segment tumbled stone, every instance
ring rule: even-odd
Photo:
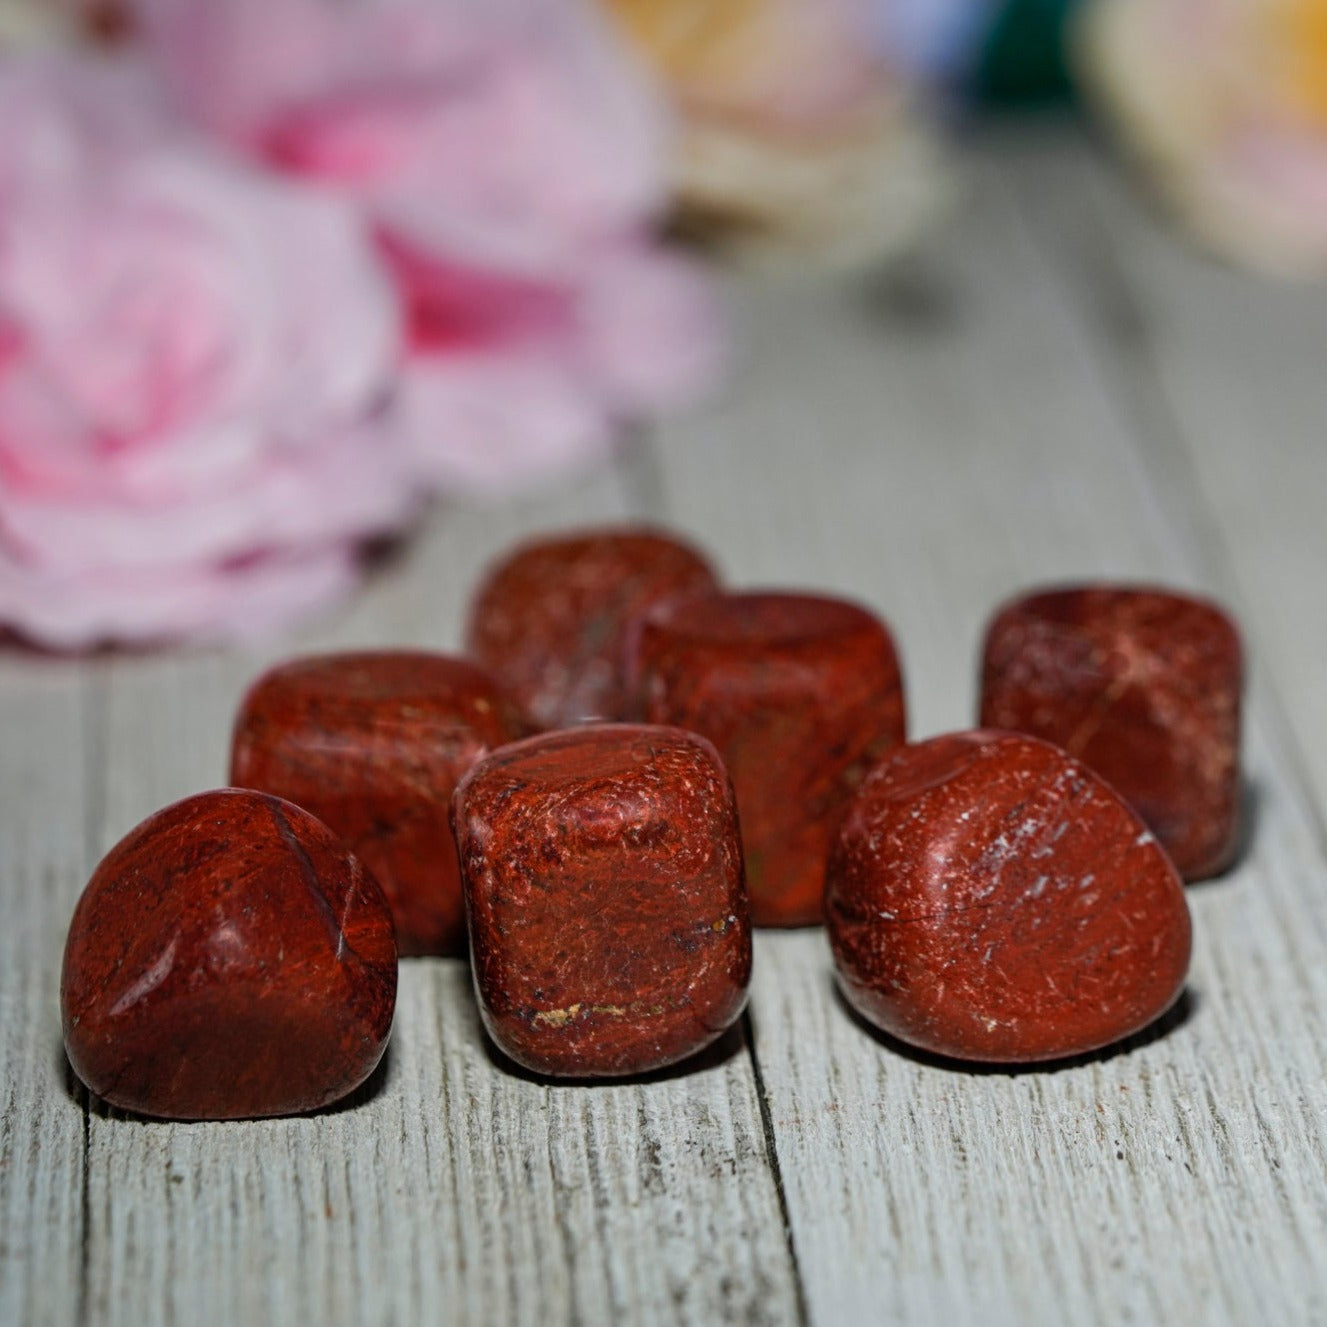
[[[748,890],[754,924],[776,926],[815,924],[822,920],[826,857],[840,817],[867,770],[905,735],[904,695],[895,650],[887,629],[868,611],[842,600],[807,595],[763,592],[705,595],[662,605],[643,618],[632,665],[642,717],[651,722],[672,724],[701,733],[715,744],[733,780],[739,806]]]
[[[493,1040],[512,1060],[541,1074],[581,1077],[640,1073],[671,1064],[700,1051],[734,1022],[744,1007],[751,965],[751,942],[734,800],[723,766],[707,741],[676,729],[635,725],[589,725],[536,737],[501,749],[477,764],[461,782],[454,800],[454,818],[467,902],[474,982],[484,1023]]]
[[[65,1046],[73,1069],[94,1094],[127,1111],[181,1120],[245,1118],[303,1113],[337,1101],[363,1082],[380,1061],[391,1029],[396,996],[397,958],[389,907],[375,881],[328,828],[298,807],[266,794],[223,789],[190,797],[149,817],[110,851],[98,867],[75,909],[65,950],[61,994]]]
[[[1232,862],[1239,838],[1242,653],[1238,632],[1231,620],[1213,604],[1175,593],[1128,587],[1084,586],[1030,594],[1003,607],[988,628],[984,653],[980,722],[985,726],[1023,731],[1055,743],[1085,761],[1130,801],[1152,828],[1184,877],[1194,880],[1219,873]]]
[[[334,829],[377,878],[392,906],[401,954],[454,954],[464,952],[465,922],[455,844],[450,827],[450,801],[459,778],[487,751],[525,734],[519,714],[488,674],[468,661],[437,654],[401,651],[339,654],[296,659],[271,670],[255,683],[243,702],[234,727],[230,782],[268,792],[299,804]]]
[[[826,903],[828,929],[842,991],[868,1021],[910,1044],[946,1056],[981,1061],[1030,1062],[1079,1054],[1110,1044],[1145,1027],[1168,1009],[1182,990],[1190,954],[1190,919],[1180,877],[1141,819],[1107,784],[1080,762],[1047,743],[1018,734],[979,731],[945,736],[898,750],[870,774],[848,812],[830,861]]]
[[[624,648],[633,624],[646,609],[670,597],[712,589],[716,582],[712,568],[698,551],[670,536],[645,527],[594,529],[525,543],[491,569],[473,601],[467,632],[468,651],[497,677],[538,728],[555,728],[590,719],[632,719],[624,675]]]

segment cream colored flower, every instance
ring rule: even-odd
[[[1322,0],[1101,0],[1088,8],[1079,35],[1080,63],[1088,84],[1170,206],[1202,242],[1231,259],[1278,272],[1327,274],[1327,4]]]
[[[947,192],[936,141],[917,116],[911,86],[881,60],[871,39],[869,6],[856,0],[604,0],[669,90],[682,121],[673,169],[680,229],[747,258],[812,258],[837,267],[872,261],[905,246],[934,215]]]

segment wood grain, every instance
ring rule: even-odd
[[[850,1021],[832,993],[824,945],[816,934],[765,938],[751,1013],[798,1255],[813,1321],[1041,1323],[1313,1321],[1324,1313],[1320,1256],[1323,1238],[1322,1157],[1324,889],[1311,816],[1260,687],[1251,704],[1250,767],[1262,808],[1254,851],[1236,874],[1191,893],[1199,937],[1189,1003],[1166,1033],[1121,1053],[1041,1074],[972,1073],[901,1054]],[[1194,500],[1179,502],[1140,418],[1123,403],[1080,298],[1046,254],[1034,221],[1049,175],[1011,187],[1000,157],[975,167],[979,203],[924,261],[871,304],[818,291],[750,291],[751,379],[722,421],[665,454],[664,489],[684,521],[721,536],[758,578],[812,579],[858,595],[882,609],[902,631],[920,733],[971,722],[975,649],[984,617],[1002,596],[1029,583],[1086,576],[1152,579],[1220,591],[1224,578],[1194,520]],[[749,484],[758,452],[764,481]]]
[[[977,143],[967,209],[910,264],[872,282],[750,281],[736,289],[743,369],[716,406],[636,444],[618,466],[523,501],[442,511],[354,603],[301,636],[262,648],[67,663],[0,657],[0,1047],[0,1322],[127,1324],[277,1322],[638,1323],[1179,1324],[1327,1322],[1327,962],[1327,870],[1318,808],[1327,792],[1326,620],[1316,606],[1327,541],[1317,509],[1327,455],[1320,442],[1323,299],[1225,274],[1176,250],[1084,147],[1060,135]],[[462,963],[406,961],[396,1031],[386,1068],[352,1102],[319,1118],[220,1125],[145,1124],[85,1103],[59,1055],[56,983],[65,922],[94,859],[147,812],[224,779],[230,717],[248,679],[278,653],[365,643],[456,646],[469,585],[509,540],[547,526],[636,515],[668,519],[712,547],[736,582],[831,587],[880,608],[899,633],[917,735],[971,722],[980,629],[999,599],[1044,579],[1139,576],[1212,591],[1233,602],[1248,626],[1255,663],[1248,763],[1259,811],[1252,851],[1234,874],[1191,891],[1198,940],[1188,1002],[1162,1028],[1112,1053],[1034,1073],[976,1072],[908,1054],[854,1021],[834,993],[824,938],[815,931],[760,935],[748,1030],[688,1071],[598,1088],[540,1083],[497,1062],[484,1045]]]
[[[87,1158],[87,1300],[91,1321],[136,1323],[387,1322],[527,1323],[618,1322],[632,1318],[695,1324],[774,1321],[795,1293],[749,1058],[740,1037],[698,1072],[603,1088],[555,1087],[530,1080],[489,1058],[462,962],[407,960],[388,1063],[356,1104],[318,1117],[241,1124],[147,1125],[96,1106],[91,1114]],[[230,722],[242,690],[268,653],[117,661],[105,683],[106,791],[95,838],[100,852],[155,806],[224,780]],[[365,642],[456,648],[467,592],[486,561],[519,534],[571,521],[620,519],[638,510],[630,461],[541,501],[489,511],[452,511],[408,551],[409,564],[370,588],[343,618],[328,621],[298,645],[310,649]]]
[[[84,1223],[84,1093],[68,1073],[62,1048],[58,1004],[59,967],[67,921],[90,868],[89,824],[95,810],[87,767],[100,745],[96,729],[96,685],[87,669],[74,665],[17,658],[0,660],[0,818],[0,1063],[0,1323],[68,1323],[80,1316]]]

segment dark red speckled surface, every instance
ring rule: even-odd
[[[467,649],[503,683],[538,728],[555,728],[586,719],[633,719],[623,674],[625,645],[633,623],[650,607],[669,597],[708,590],[715,585],[715,574],[701,553],[668,535],[642,526],[584,531],[526,542],[490,570],[473,599],[467,633]]]
[[[851,603],[817,596],[757,592],[700,596],[658,607],[644,618],[632,667],[644,719],[673,724],[701,733],[715,743],[731,775],[738,798],[753,919],[757,925],[801,925],[821,922],[825,863],[831,840],[847,802],[872,764],[905,737],[905,705],[898,663],[890,634],[873,615]]]
[[[456,954],[464,951],[465,923],[456,852],[449,821],[451,796],[459,779],[483,754],[526,731],[514,707],[484,670],[467,661],[443,655],[405,651],[337,654],[293,660],[268,672],[251,687],[235,722],[230,782],[276,794],[304,807],[334,829],[371,870],[391,902],[402,954]]]
[[[826,904],[829,933],[843,992],[866,1019],[910,1044],[947,1056],[984,1061],[1027,1062],[1073,1055],[1105,1046],[1148,1025],[1171,1005],[1182,989],[1190,955],[1190,920],[1181,880],[1149,830],[1128,806],[1087,767],[1046,743],[1014,733],[976,733],[945,736],[902,749],[884,761],[866,782],[845,819],[830,865]]]
[[[679,730],[637,725],[590,725],[538,737],[503,748],[476,766],[459,786],[453,807],[466,893],[475,986],[485,1024],[494,1040],[511,1059],[538,1072],[571,1077],[640,1073],[674,1063],[702,1049],[735,1021],[744,1006],[751,967],[751,940],[734,803],[728,780],[710,744]]]
[[[61,991],[65,1044],[73,1068],[93,1092],[125,1110],[177,1119],[222,1119],[294,1114],[330,1104],[351,1091],[373,1072],[386,1046],[395,1007],[397,956],[388,904],[375,882],[325,826],[294,805],[255,792],[223,790],[190,797],[151,816],[111,850],[95,872],[74,913],[66,945]]]
[[[1024,731],[1060,745],[1088,763],[1130,801],[1151,826],[1186,879],[1198,879],[1218,873],[1230,864],[1239,839],[1242,652],[1237,628],[1221,610],[1206,602],[1158,590],[1105,586],[1065,588],[1033,594],[1006,605],[989,625],[984,652],[980,722],[985,726]]]

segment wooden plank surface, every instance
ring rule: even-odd
[[[1045,1074],[967,1073],[899,1053],[851,1023],[830,992],[826,948],[814,934],[766,940],[778,957],[759,966],[752,1012],[800,1267],[815,1320],[984,1323],[1313,1321],[1327,1312],[1322,1294],[1323,946],[1327,916],[1310,812],[1270,731],[1263,689],[1250,704],[1250,768],[1263,805],[1255,852],[1230,878],[1191,891],[1199,937],[1186,1018],[1130,1051]],[[711,447],[671,453],[665,477],[678,504],[707,504],[706,526],[718,527],[718,503],[742,485],[758,435],[767,476],[756,500],[730,508],[726,536],[737,549],[760,546],[772,527],[790,531],[780,574],[837,585],[881,607],[901,629],[921,734],[972,721],[977,639],[986,613],[1014,588],[1048,578],[1109,575],[1224,589],[1185,504],[1178,507],[1136,416],[1122,405],[1075,292],[1043,253],[1035,220],[1044,174],[1011,188],[1008,153],[975,168],[982,205],[871,309],[826,296],[758,292],[750,312],[754,363],[766,372]],[[926,321],[909,337],[898,322],[920,308]],[[796,403],[781,387],[798,364]]]
[[[744,366],[722,401],[635,447],[618,467],[525,502],[441,512],[396,564],[341,614],[265,651],[56,663],[17,657],[0,660],[0,901],[0,1025],[5,1095],[0,1127],[0,1322],[800,1323],[1309,1323],[1327,1321],[1327,963],[1327,868],[1317,806],[1327,789],[1327,690],[1315,682],[1327,621],[1313,606],[1327,545],[1313,490],[1327,456],[1319,440],[1327,299],[1235,279],[1177,251],[1080,145],[1057,133],[1044,140],[977,144],[967,209],[909,266],[868,284],[750,283],[735,290]],[[1247,762],[1258,797],[1257,836],[1238,871],[1190,892],[1198,937],[1189,1000],[1159,1033],[1078,1064],[1026,1073],[961,1071],[889,1046],[849,1016],[833,990],[824,938],[814,931],[760,936],[749,1024],[700,1065],[637,1084],[558,1087],[511,1074],[486,1052],[461,963],[408,960],[389,1064],[344,1108],[312,1119],[229,1125],[147,1125],[85,1102],[59,1057],[55,987],[64,923],[94,858],[155,806],[223,780],[229,720],[246,680],[276,653],[357,642],[456,646],[466,591],[489,556],[527,530],[632,514],[668,520],[710,545],[738,583],[823,585],[875,604],[900,634],[917,735],[970,722],[979,630],[997,601],[1032,581],[1075,576],[1143,577],[1211,590],[1237,603],[1255,662]],[[1247,425],[1261,417],[1275,426],[1275,476],[1252,464]]]
[[[142,1124],[98,1107],[91,1112],[87,1156],[87,1302],[93,1322],[294,1322],[313,1312],[328,1322],[446,1320],[472,1323],[617,1322],[632,1316],[697,1324],[762,1320],[765,1306],[791,1300],[792,1276],[750,1063],[739,1035],[696,1072],[589,1091],[526,1080],[496,1066],[486,1049],[461,961],[405,961],[389,1064],[356,1106],[308,1119],[213,1125]],[[229,726],[243,687],[266,658],[217,655],[122,662],[109,669],[105,700],[107,787],[98,851],[158,805],[224,780]],[[619,519],[639,510],[630,464],[585,482],[553,504],[453,514],[409,552],[410,566],[363,598],[348,617],[299,643],[302,649],[359,641],[455,647],[467,591],[486,560],[522,531],[568,520]]]
[[[84,667],[62,663],[37,668],[22,660],[0,659],[0,915],[0,1323],[61,1323],[77,1320],[82,1311],[80,1274],[84,1234],[84,1093],[68,1071],[61,1044],[57,1000],[60,956],[68,920],[91,867],[91,822],[97,808],[91,772],[100,746],[94,722],[96,681]]]

